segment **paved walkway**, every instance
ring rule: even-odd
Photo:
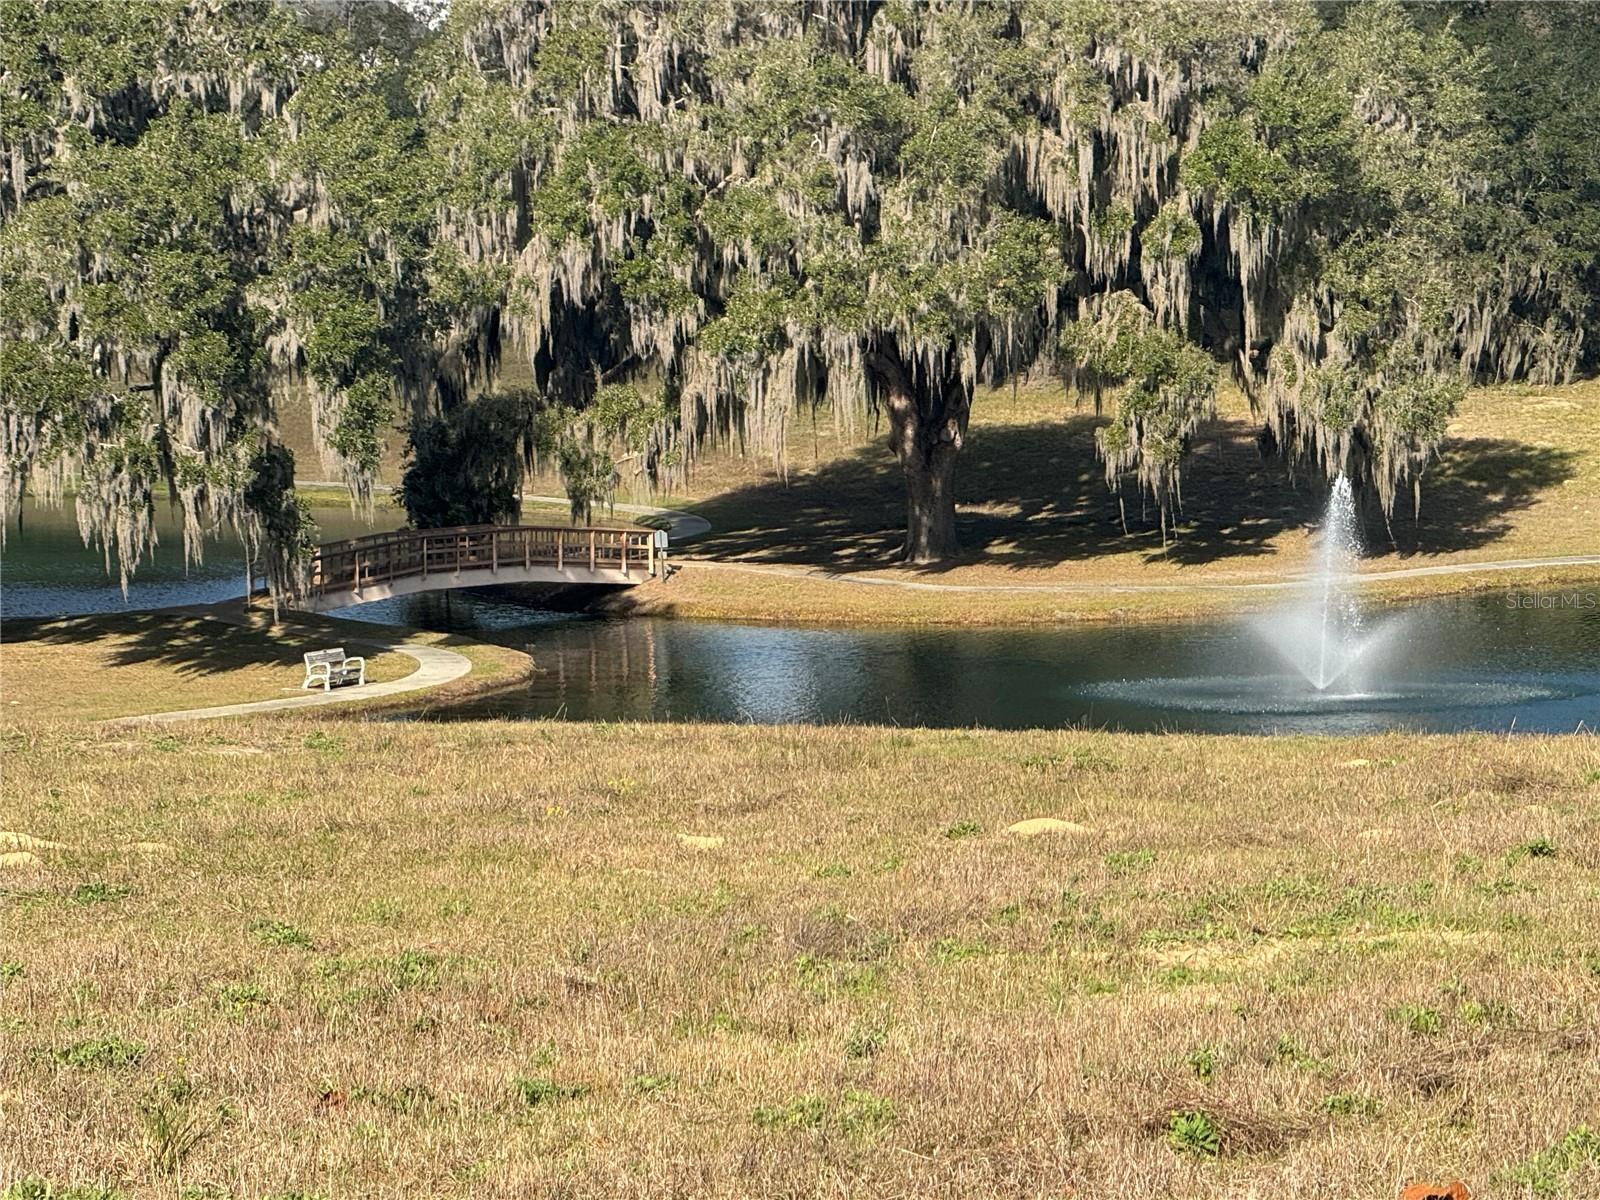
[[[471,669],[471,661],[459,652],[435,646],[345,639],[346,644],[400,653],[417,661],[418,669],[399,680],[336,689],[330,692],[315,691],[291,697],[113,719],[106,724],[141,723],[160,723],[236,716],[347,703],[406,693],[445,684],[465,676]]]

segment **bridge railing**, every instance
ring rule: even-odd
[[[487,569],[492,574],[503,568],[529,568],[537,565],[653,576],[662,566],[653,529],[507,525],[412,531],[404,530],[323,544],[309,564],[307,594],[314,599],[332,592],[359,592],[365,587],[403,579]]]

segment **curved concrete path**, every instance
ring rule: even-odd
[[[347,703],[416,691],[450,682],[465,676],[471,669],[471,661],[457,652],[440,647],[409,644],[367,643],[350,639],[347,644],[367,646],[405,654],[418,662],[418,669],[399,680],[336,689],[326,693],[319,691],[292,697],[114,719],[105,723],[158,723],[249,715],[260,713]]]

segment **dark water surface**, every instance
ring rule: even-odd
[[[1259,615],[1220,622],[973,629],[841,629],[648,619],[605,620],[535,612],[504,594],[463,592],[417,596],[346,610],[340,615],[472,634],[531,652],[538,673],[485,698],[432,714],[435,718],[560,716],[584,720],[696,720],[765,723],[858,723],[1007,728],[1089,725],[1134,730],[1355,733],[1385,730],[1445,731],[1469,729],[1563,732],[1600,727],[1600,594],[1600,590],[1539,594],[1532,604],[1523,592],[1435,600],[1371,614],[1372,622],[1395,625],[1378,661],[1319,693],[1286,665],[1259,635]]]
[[[841,629],[646,619],[605,620],[545,612],[528,596],[490,590],[420,595],[343,610],[340,616],[472,635],[531,652],[537,674],[475,701],[429,714],[436,718],[561,716],[584,720],[697,720],[767,723],[848,722],[1003,728],[1085,725],[1140,730],[1351,733],[1384,730],[1504,730],[1562,732],[1600,727],[1600,588],[1562,592],[1505,591],[1431,601],[1369,614],[1390,633],[1357,673],[1317,693],[1261,637],[1259,616],[1207,622],[979,629]],[[224,599],[242,593],[243,560],[237,543],[210,544],[204,564],[184,569],[177,525],[169,517],[156,560],[142,565],[126,603],[95,552],[83,549],[70,508],[28,511],[21,536],[12,528],[0,565],[0,614],[7,618],[101,612]],[[317,511],[325,539],[350,536],[372,529],[340,504]],[[380,528],[398,523],[393,511],[379,516]]]
[[[184,564],[181,517],[163,502],[157,505],[158,548],[138,566],[125,599],[115,570],[108,574],[102,553],[84,546],[70,500],[58,508],[29,501],[24,502],[21,529],[12,521],[0,557],[0,616],[9,619],[133,611],[183,604],[218,602],[245,594],[243,546],[231,534],[205,543],[202,562]],[[322,540],[336,540],[399,527],[405,518],[397,509],[379,506],[371,524],[352,512],[348,503],[313,504]]]

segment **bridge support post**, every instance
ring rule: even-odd
[[[588,537],[589,547],[589,568],[592,573],[596,568],[596,557],[597,547],[596,542],[597,536],[595,531],[591,530]]]

